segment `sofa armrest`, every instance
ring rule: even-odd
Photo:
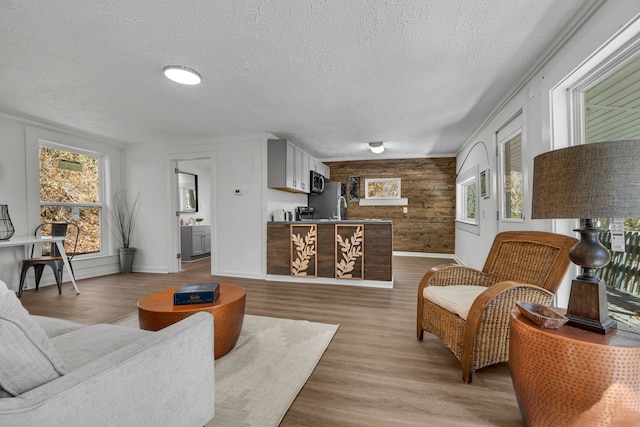
[[[155,426],[162,425],[203,426],[214,416],[215,387],[214,372],[214,337],[213,320],[210,313],[200,312],[77,369],[57,379],[16,397],[0,399],[0,426],[44,425],[55,426],[81,425],[106,426]]]

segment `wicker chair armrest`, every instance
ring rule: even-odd
[[[513,281],[504,281],[495,284],[489,287],[475,299],[470,309],[467,317],[463,339],[463,348],[473,349],[474,341],[485,317],[488,322],[496,323],[497,317],[507,325],[510,318],[508,314],[515,305],[516,302],[522,301],[526,301],[544,304],[550,304],[554,294],[543,288],[532,285],[520,283]],[[472,362],[472,351],[467,351],[462,354],[463,373],[465,364],[469,366]],[[491,314],[497,313],[495,317]]]
[[[481,271],[468,267],[462,266],[455,264],[447,264],[435,267],[428,271],[423,277],[421,281],[421,286],[424,282],[423,288],[427,286],[438,286],[461,285],[489,286],[493,284],[495,280],[492,276]]]

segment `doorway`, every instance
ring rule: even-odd
[[[214,186],[213,157],[212,153],[194,153],[178,156],[173,155],[169,160],[169,175],[170,223],[169,272],[173,273],[188,269],[182,267],[198,262],[201,266],[206,264],[208,271],[212,271],[211,259],[215,240],[214,229],[215,220],[214,213]]]

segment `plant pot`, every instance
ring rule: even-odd
[[[136,248],[120,248],[119,250],[120,266],[120,270],[122,274],[128,274],[132,272],[132,267]]]

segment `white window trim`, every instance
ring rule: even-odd
[[[604,45],[590,56],[587,60],[550,90],[551,96],[550,110],[551,122],[551,150],[584,143],[585,139],[584,130],[584,113],[583,106],[584,92],[605,78],[611,73],[640,52],[640,15],[627,24]]]
[[[640,14],[624,26],[605,43],[569,74],[549,89],[550,95],[550,149],[554,150],[585,143],[583,102],[584,96],[584,91],[606,77],[623,63],[640,52]],[[566,307],[569,295],[570,278],[579,273],[579,267],[574,265],[573,272],[565,277],[554,299],[554,304],[561,307]],[[579,220],[567,219],[552,219],[551,224],[551,231],[561,234],[574,235],[573,229],[579,224]]]
[[[498,182],[500,197],[499,196],[500,204],[500,221],[507,223],[523,223],[525,219],[524,210],[525,210],[524,201],[526,198],[524,193],[523,195],[523,204],[522,208],[523,214],[523,218],[506,218],[506,191],[504,183],[505,167],[504,163],[505,157],[504,151],[506,142],[510,141],[519,134],[521,138],[521,149],[524,154],[524,130],[522,126],[518,124],[518,128],[501,140],[498,140],[498,148],[499,158],[498,156],[500,175]],[[522,179],[523,193],[526,191],[524,165],[521,166],[523,170],[522,175],[523,175]]]
[[[35,228],[41,223],[40,214],[39,148],[42,141],[54,142],[68,149],[72,148],[103,154],[105,163],[103,176],[107,197],[103,199],[103,204],[110,206],[112,188],[121,188],[122,184],[121,178],[122,148],[121,144],[96,140],[84,135],[79,135],[58,130],[36,126],[31,123],[25,123],[24,131],[25,147],[26,199],[27,203],[22,224],[16,231],[16,236],[30,236]],[[102,230],[103,256],[97,254],[87,255],[87,258],[100,259],[105,260],[90,264],[101,267],[106,275],[119,270],[118,264],[113,264],[114,254],[117,261],[115,238],[109,227],[110,221],[109,215],[105,214],[106,225]]]
[[[39,206],[62,206],[86,208],[91,208],[100,207],[100,251],[87,254],[77,254],[76,259],[89,258],[107,255],[109,252],[107,230],[109,222],[106,218],[109,212],[105,203],[106,197],[105,173],[106,171],[107,155],[103,153],[62,144],[43,139],[39,139],[39,146],[98,158],[99,168],[99,183],[98,196],[101,203],[95,204],[69,203],[65,202],[56,202],[44,203],[39,199]],[[40,170],[38,167],[38,175]]]
[[[456,179],[456,228],[479,235],[480,234],[479,209],[479,191],[480,187],[479,178],[479,166],[475,165],[466,171],[459,174]],[[466,217],[466,192],[462,189],[471,182],[474,182],[476,186],[476,194],[475,219],[470,219]]]

